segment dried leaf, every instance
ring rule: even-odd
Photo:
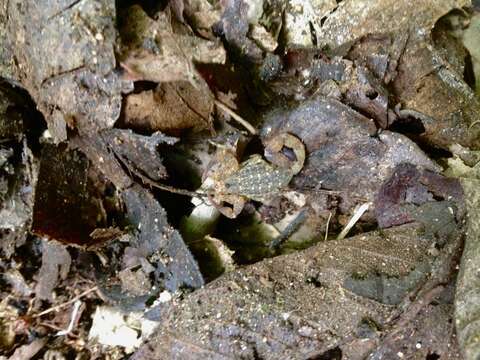
[[[89,235],[97,228],[104,228],[109,226],[107,219],[107,197],[104,192],[110,185],[89,162],[85,156],[78,151],[65,149],[65,146],[46,145],[43,150],[40,166],[39,178],[36,189],[33,216],[32,233],[69,244],[75,244],[81,246],[90,246],[96,242]]]
[[[112,127],[120,113],[121,99],[120,93],[123,86],[114,70],[115,60],[113,49],[116,33],[114,26],[115,12],[115,3],[110,0],[94,1],[82,1],[30,3],[19,1],[9,1],[7,7],[7,41],[17,44],[11,50],[16,61],[13,75],[29,92],[46,119],[53,137],[58,141],[66,139],[66,124],[72,128],[76,128],[83,133]]]
[[[127,212],[127,217],[129,221],[136,229],[135,234],[135,238],[131,241],[131,245],[140,249],[146,258],[155,254],[159,257],[156,266],[156,277],[160,278],[163,285],[169,291],[174,292],[183,287],[195,289],[203,285],[203,279],[196,262],[193,258],[180,235],[175,229],[168,225],[166,212],[149,192],[136,185],[122,193]]]
[[[47,342],[47,338],[39,338],[41,339],[36,339],[31,342],[31,343],[23,345],[16,349],[14,353],[10,358],[9,356],[9,360],[28,360],[32,358],[45,346]]]
[[[25,241],[31,225],[34,189],[38,173],[38,165],[29,147],[24,134],[26,111],[25,113],[26,104],[17,91],[0,83],[0,205],[0,248],[8,259],[14,253],[15,247],[22,245]]]
[[[261,357],[265,359],[290,358],[294,359],[319,358],[323,354],[343,353],[344,358],[355,359],[365,358],[378,343],[381,330],[388,334],[388,318],[393,314],[394,308],[360,296],[353,296],[345,287],[345,282],[353,272],[361,276],[368,274],[379,273],[402,279],[416,269],[425,276],[429,273],[418,266],[428,259],[426,252],[431,245],[431,239],[422,236],[421,226],[409,225],[383,231],[364,234],[340,241],[323,243],[304,251],[267,260],[229,273],[192,294],[181,302],[174,302],[162,312],[161,323],[154,336],[136,352],[132,359],[151,359],[174,355],[181,359],[196,359],[207,358],[216,359]],[[447,347],[444,334],[443,342],[435,343],[436,348],[421,349],[425,357],[429,350],[452,354],[456,351]],[[413,345],[404,351],[407,358],[419,350]],[[451,340],[453,327],[450,323],[444,328]],[[402,289],[403,297],[408,294],[408,289]],[[417,286],[423,282],[418,279],[414,282]],[[362,342],[365,346],[353,346]],[[443,310],[448,312],[451,308],[447,307]],[[432,312],[433,306],[426,309]],[[450,346],[456,346],[450,340]]]
[[[187,34],[175,34],[168,16],[165,12],[158,13],[156,20],[150,19],[138,4],[130,7],[121,31],[123,39],[122,55],[120,59],[130,78],[136,80],[145,80],[157,82],[167,82],[182,81],[194,84],[201,80],[194,67],[193,62],[204,63],[224,63],[226,55],[225,51],[220,43],[206,40]]]
[[[370,34],[377,34],[392,33],[397,36],[412,27],[412,31],[417,31],[423,36],[427,36],[438,19],[452,10],[470,5],[470,0],[441,0],[437,1],[425,0],[416,1],[414,8],[409,2],[391,0],[375,1],[352,0],[340,3],[336,10],[327,16],[321,29],[319,36],[330,48],[334,49],[362,38]]]
[[[111,149],[119,159],[130,168],[135,170],[155,181],[158,181],[167,177],[167,172],[162,163],[162,157],[160,156],[158,146],[165,143],[171,145],[175,143],[177,139],[168,137],[158,132],[155,133],[150,136],[146,136],[134,133],[130,130],[113,129],[103,132],[101,135]]]
[[[334,99],[317,96],[287,109],[278,109],[267,114],[261,137],[267,139],[281,132],[286,132],[296,135],[305,144],[308,155],[308,159],[301,172],[293,178],[293,188],[300,192],[318,188],[340,191],[339,195],[342,199],[340,210],[343,213],[349,213],[359,201],[365,202],[372,201],[383,183],[391,174],[396,165],[404,162],[418,165],[435,172],[440,169],[420,149],[417,145],[403,135],[385,130],[376,136],[377,129],[373,121]]]
[[[465,0],[419,1],[413,9],[408,2],[387,1],[379,2],[367,2],[355,0],[341,3],[335,11],[327,17],[320,31],[320,38],[332,49],[332,53],[343,53],[355,43],[372,37],[386,46],[377,48],[380,52],[393,54],[390,64],[386,64],[389,73],[385,79],[392,82],[392,91],[402,108],[399,113],[401,122],[417,123],[416,135],[433,146],[446,148],[453,143],[458,143],[475,148],[480,146],[480,128],[471,127],[479,120],[480,104],[475,95],[463,79],[464,53],[460,40],[449,36],[442,28],[442,21],[436,22],[451,10],[467,6],[471,3]],[[363,61],[373,54],[366,47],[363,54]],[[394,39],[405,39],[400,42],[395,41],[385,42],[385,36]],[[385,124],[385,110],[379,119]],[[403,41],[405,46],[398,46]],[[381,90],[375,93],[382,95]],[[360,106],[363,110],[365,105]]]
[[[478,278],[478,267],[480,263],[480,249],[478,240],[480,236],[480,198],[478,189],[480,188],[480,173],[478,172],[479,162],[472,167],[467,166],[458,156],[453,159],[449,159],[449,171],[453,176],[458,176],[464,190],[467,214],[465,244],[461,262],[457,285],[455,301],[455,321],[459,342],[466,360],[470,360],[477,359],[480,355],[480,347],[478,341],[478,337],[480,333],[480,324],[478,320],[478,314],[480,310],[480,282]]]
[[[120,269],[115,269],[116,264],[111,264],[107,271],[97,273],[99,290],[111,302],[124,309],[133,310],[145,309],[147,301],[162,289],[167,289],[173,293],[182,289],[194,289],[202,286],[204,282],[197,264],[179,233],[168,224],[167,214],[150,192],[134,182],[126,172],[137,175],[138,170],[132,166],[139,166],[142,171],[148,168],[132,161],[145,152],[135,153],[144,146],[148,147],[159,142],[173,143],[174,139],[158,134],[151,137],[141,136],[128,131],[115,129],[93,137],[82,137],[74,139],[74,144],[83,151],[101,172],[116,185],[125,207],[125,219],[131,227],[131,235],[127,238],[129,245],[125,250],[122,263],[128,267],[142,264],[142,270],[149,274],[153,284],[148,293],[140,296],[132,296],[122,291],[121,287],[111,282],[111,277]],[[130,154],[123,153],[118,147],[122,144],[111,144],[118,139],[123,139],[125,145],[134,151]],[[155,162],[160,161],[158,157],[150,160],[147,158],[142,160]],[[122,157],[126,170],[120,165],[119,161]],[[155,312],[159,309],[153,308],[151,317],[155,317]],[[109,274],[113,269],[113,275]]]
[[[390,178],[386,180],[376,195],[375,204],[375,211],[377,222],[381,228],[399,225],[414,221],[430,223],[430,227],[435,227],[434,221],[435,216],[427,216],[428,212],[436,215],[436,226],[440,226],[444,230],[448,229],[450,223],[454,226],[456,216],[458,220],[464,215],[464,197],[460,183],[454,178],[446,178],[438,174],[420,169],[410,164],[402,163],[395,168]],[[440,233],[436,234],[440,240],[443,236]],[[436,210],[433,206],[439,206]]]
[[[36,297],[39,299],[53,300],[52,290],[57,286],[58,279],[65,279],[70,270],[71,258],[65,247],[59,244],[56,244],[47,240],[43,240],[42,245],[42,266],[38,275],[38,282],[35,289]]]
[[[211,32],[211,28],[219,21],[224,10],[224,5],[222,1],[194,0],[183,0],[183,11],[192,24],[194,28],[203,33],[207,32]],[[176,3],[180,2],[179,0],[175,0]]]
[[[480,31],[480,14],[478,13],[471,18],[469,26],[465,31],[463,38],[463,43],[468,50],[472,58],[473,69],[475,74],[476,84],[476,93],[477,97],[480,97],[480,40],[478,34]]]
[[[126,101],[124,122],[128,126],[138,130],[151,132],[155,131],[174,132],[187,129],[201,130],[206,129],[212,129],[212,120],[211,115],[214,103],[214,99],[206,83],[203,80],[198,82],[196,87],[187,82],[179,82],[159,84],[156,89],[142,92],[138,94],[131,94],[127,97]]]

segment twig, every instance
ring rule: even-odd
[[[137,174],[141,179],[143,182],[151,186],[159,189],[162,190],[181,195],[192,197],[197,197],[199,198],[208,196],[205,193],[197,191],[191,191],[184,189],[177,188],[167,185],[158,183],[151,180],[146,177]]]
[[[94,287],[88,290],[87,290],[80,294],[76,296],[72,299],[64,303],[54,306],[39,313],[33,316],[33,318],[35,318],[43,316],[51,312],[56,311],[65,307],[75,302],[85,296],[99,289],[98,288],[97,286],[94,286]]]
[[[478,121],[474,121],[469,127],[469,130],[473,128],[473,126],[478,125],[476,124],[480,124],[480,120],[476,120]]]
[[[229,115],[240,124],[246,128],[252,135],[256,135],[257,133],[256,129],[248,122],[240,116],[227,106],[218,100],[215,100],[215,105],[225,112]]]
[[[76,300],[72,311],[69,324],[67,328],[56,333],[56,336],[64,336],[70,334],[73,329],[76,322],[77,322],[80,314],[81,317],[81,312],[79,315],[79,310],[82,304],[81,300]]]
[[[362,204],[358,209],[357,209],[352,217],[344,228],[339,235],[338,234],[337,240],[341,240],[345,238],[348,233],[358,221],[363,214],[368,210],[371,204],[370,202]]]
[[[404,329],[407,324],[417,317],[418,313],[426,306],[430,304],[445,288],[445,284],[441,284],[432,288],[427,291],[419,298],[414,301],[406,312],[404,312],[398,320],[395,325],[395,329],[387,337],[393,338],[396,332],[401,331],[399,330]]]
[[[413,302],[408,310],[402,314],[395,320],[388,331],[388,333],[381,337],[380,344],[370,352],[369,356],[364,358],[383,358],[386,350],[392,347],[398,340],[399,334],[407,328],[407,325],[417,318],[420,311],[430,304],[444,289],[445,285],[439,285],[432,288]]]
[[[269,249],[275,250],[277,249],[297,231],[306,219],[307,208],[305,206],[298,214],[287,226],[281,233],[281,234],[272,240],[269,245]]]
[[[162,190],[186,196],[199,198],[208,196],[204,193],[199,191],[191,191],[184,189],[175,188],[175,187],[159,183],[152,180],[138,171],[134,168],[126,161],[120,156],[117,156],[117,158],[125,167],[130,173],[130,177],[137,176],[143,183]]]
[[[329,225],[331,220],[332,214],[331,210],[329,213],[329,217],[328,217],[326,225],[324,241],[327,241],[329,229]]]

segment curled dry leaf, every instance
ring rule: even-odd
[[[200,76],[195,68],[194,63],[224,63],[226,54],[220,43],[202,39],[192,34],[182,24],[177,24],[174,31],[174,19],[170,18],[167,13],[162,12],[157,14],[156,20],[151,19],[139,5],[131,6],[125,16],[121,32],[123,41],[121,58],[121,63],[125,70],[126,77],[135,80],[145,80],[161,83],[153,90],[147,90],[127,96],[122,120],[125,126],[144,132],[164,131],[177,133],[182,130],[188,129],[201,130],[205,129],[212,130],[212,121],[211,116],[214,98],[207,84]]]

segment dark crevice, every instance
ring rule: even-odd
[[[424,141],[420,140],[415,141],[419,147],[433,160],[436,160],[450,158],[454,155],[451,152],[445,149],[439,148],[435,146],[429,144]]]
[[[424,359],[429,360],[435,360],[440,359],[440,355],[438,355],[438,354],[434,352],[432,353],[427,354],[426,358]]]
[[[468,86],[474,90],[475,90],[475,86],[476,82],[473,66],[472,58],[470,54],[468,54],[465,58],[464,74],[463,75],[464,80],[468,85]]]
[[[449,158],[453,156],[451,152],[447,150],[433,145],[428,143],[425,139],[421,137],[421,135],[406,132],[396,131],[401,133],[407,137],[411,140],[426,154],[433,160],[437,160]],[[391,128],[387,129],[393,131]]]
[[[161,206],[165,209],[168,221],[174,228],[178,228],[180,226],[180,222],[183,217],[188,215],[193,209],[193,206],[191,202],[189,197],[176,194],[167,191],[155,190],[154,193],[156,198],[159,202]]]
[[[221,207],[228,208],[228,209],[233,210],[234,206],[234,205],[226,201],[223,201],[220,205]],[[226,187],[229,188],[229,184],[227,184]]]
[[[281,150],[281,153],[286,156],[289,160],[293,162],[297,161],[297,158],[293,149],[289,147],[285,146],[283,146]]]
[[[342,351],[339,347],[335,347],[335,348],[330,349],[320,354],[315,355],[307,358],[306,360],[341,360],[342,358]]]
[[[252,351],[253,349],[253,359],[256,360],[263,360],[263,357],[260,356],[256,347],[257,346],[253,346]]]
[[[317,34],[314,26],[312,22],[310,20],[309,25],[311,35],[312,43],[314,47],[317,47],[318,42],[317,41]]]
[[[256,135],[252,137],[252,138],[248,143],[245,148],[242,155],[242,158],[245,159],[254,154],[263,154],[264,152],[264,147],[260,138],[258,135]]]
[[[411,116],[406,117],[397,119],[392,125],[387,128],[390,131],[399,133],[404,135],[414,142],[430,157],[435,160],[452,157],[453,155],[450,151],[432,145],[427,142],[422,136],[426,130],[421,119]]]
[[[168,0],[116,0],[116,6],[117,12],[128,8],[134,5],[140,5],[145,12],[146,12],[148,16],[154,18],[157,13],[164,10],[168,4]]]
[[[370,91],[372,92],[367,92],[366,95],[370,100],[375,100],[379,95],[377,91]]]
[[[356,112],[369,119],[371,119],[373,118],[374,123],[375,121],[375,127],[376,125],[377,129],[381,129],[383,128],[380,124],[378,120],[374,117],[372,117],[372,114],[371,114],[364,109],[360,108],[357,106],[351,103],[348,103],[347,101],[348,106],[352,109],[356,111]]]
[[[137,94],[145,91],[154,90],[158,87],[158,83],[150,81],[136,81],[134,84],[134,89],[132,93],[133,93]]]
[[[425,133],[425,128],[421,120],[417,118],[411,117],[407,117],[403,118],[399,118],[387,129],[391,131],[396,132],[403,134],[419,135]]]
[[[309,277],[304,281],[308,284],[310,284],[318,288],[320,288],[324,287],[322,283],[319,281],[317,277]]]
[[[0,87],[9,93],[16,99],[18,99],[14,105],[10,105],[6,110],[5,114],[7,118],[14,120],[15,119],[20,118],[23,123],[24,133],[26,137],[28,146],[35,156],[36,155],[40,154],[41,148],[40,139],[43,133],[47,128],[47,124],[43,115],[37,108],[37,106],[28,92],[24,89],[16,86],[12,86],[9,82],[3,81],[0,77]]]
[[[250,211],[248,203],[246,207],[235,219],[230,219],[225,217],[221,217],[218,222],[215,230],[212,236],[215,238],[220,238],[230,249],[234,251],[233,259],[236,264],[243,265],[253,264],[267,257],[272,256],[267,244],[262,241],[263,237],[262,231],[253,228],[258,224],[258,220],[253,215],[253,211]]]
[[[433,194],[432,195],[434,200],[437,201],[444,201],[445,199],[444,197],[439,195]]]

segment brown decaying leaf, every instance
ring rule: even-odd
[[[157,13],[157,20],[151,19],[137,4],[129,8],[123,26],[120,31],[123,39],[122,49],[120,59],[122,65],[126,71],[128,78],[135,80],[146,80],[156,82],[162,82],[185,81],[194,84],[199,81],[199,77],[192,62],[203,63],[225,63],[226,54],[221,43],[205,40],[194,36],[185,29],[183,33],[175,33],[171,23],[174,19],[164,12]]]
[[[76,150],[69,150],[64,146],[46,145],[43,150],[40,166],[39,178],[36,189],[33,216],[32,232],[40,236],[52,239],[68,244],[83,246],[89,246],[94,242],[90,235],[96,228],[108,227],[105,189],[109,186],[107,180],[96,170],[82,153]]]
[[[348,359],[363,359],[381,342],[380,333],[384,328],[388,334],[389,318],[396,309],[350,292],[344,286],[344,282],[352,273],[361,278],[367,274],[382,273],[401,280],[427,258],[426,253],[432,239],[423,237],[421,226],[413,224],[383,231],[364,234],[340,241],[323,243],[301,252],[266,260],[251,266],[229,273],[192,294],[181,302],[175,302],[162,311],[161,324],[154,336],[134,355],[133,359],[150,359],[173,356],[179,359],[221,359],[261,357],[265,359],[276,359],[280,358],[303,359],[321,355],[335,348]],[[406,357],[421,353],[424,357],[431,351],[448,357],[458,352],[453,337],[453,324],[446,323],[426,325],[425,338],[413,338],[403,343]],[[426,303],[415,312],[425,309],[428,313],[415,321],[427,321],[435,310]],[[417,325],[407,320],[403,327],[408,333]],[[441,341],[435,340],[436,327],[445,332]],[[415,341],[433,342],[421,349],[415,347]],[[451,306],[447,305],[441,310],[446,312],[442,317],[451,312]],[[352,346],[359,341],[368,342],[369,346]],[[412,287],[421,285],[424,281],[420,279]],[[403,297],[410,293],[408,289],[403,289]]]
[[[465,360],[472,360],[480,357],[480,347],[478,341],[478,337],[480,333],[480,325],[478,320],[479,306],[479,296],[480,283],[478,277],[478,267],[480,263],[480,249],[478,240],[480,235],[480,198],[479,194],[480,184],[480,162],[478,158],[475,162],[461,161],[465,159],[470,161],[478,156],[478,152],[469,152],[465,149],[458,149],[458,147],[452,149],[454,153],[460,154],[449,160],[449,173],[454,176],[458,176],[465,193],[465,200],[467,213],[466,226],[465,246],[461,262],[460,271],[458,275],[455,298],[455,321],[459,342],[461,345]]]
[[[405,162],[421,166],[432,171],[439,171],[439,167],[430,160],[415,143],[403,135],[385,130],[376,136],[377,129],[373,121],[357,112],[335,99],[316,96],[288,109],[278,109],[268,113],[262,131],[262,138],[267,139],[283,132],[294,134],[305,144],[308,155],[307,161],[301,172],[293,178],[292,187],[298,191],[306,191],[320,187],[324,189],[339,191],[342,199],[339,210],[343,213],[350,213],[354,206],[360,201],[364,202],[373,200],[381,185],[390,175],[396,165]]]
[[[194,63],[224,63],[226,54],[220,43],[202,39],[192,34],[181,24],[176,24],[174,19],[165,12],[158,13],[156,20],[151,19],[139,6],[130,7],[121,30],[123,42],[120,58],[126,77],[135,80],[146,80],[160,83],[155,90],[148,90],[127,96],[125,104],[123,120],[125,126],[145,132],[161,131],[176,132],[187,129],[201,130],[206,129],[212,130],[212,121],[211,116],[214,98],[207,84],[200,76],[195,68]]]
[[[35,287],[36,298],[40,299],[53,300],[52,290],[56,287],[58,280],[65,279],[70,270],[71,258],[68,252],[64,246],[45,240],[42,242],[42,266],[38,275],[38,282],[36,288]]]
[[[16,89],[0,81],[0,234],[2,238],[0,242],[0,248],[7,259],[14,253],[15,248],[25,243],[31,223],[34,193],[34,185],[37,181],[38,171],[38,164],[32,153],[24,132],[30,123],[31,112],[27,111],[28,103]]]
[[[158,133],[148,136],[137,135],[130,130],[111,129],[91,137],[77,137],[71,141],[72,145],[83,151],[96,168],[115,184],[125,208],[125,219],[131,226],[129,246],[125,252],[124,263],[128,266],[142,265],[142,270],[153,275],[154,280],[153,285],[143,297],[126,296],[118,286],[111,286],[111,276],[107,272],[112,269],[112,263],[105,273],[99,274],[98,284],[101,294],[118,306],[128,308],[145,309],[147,299],[157,293],[158,289],[165,288],[172,292],[179,291],[182,287],[197,288],[203,285],[204,281],[196,263],[179,233],[168,224],[166,212],[151,193],[134,182],[165,177],[166,173],[160,157],[156,156],[156,146],[160,143],[172,144],[177,140]],[[140,288],[128,288],[138,295]],[[140,290],[147,291],[144,285]]]
[[[179,131],[188,129],[199,130],[207,129],[212,130],[212,119],[211,115],[214,103],[214,99],[205,81],[199,80],[195,86],[190,83],[185,81],[181,81],[159,84],[155,90],[150,90],[142,92],[138,94],[130,94],[126,99],[126,103],[124,113],[124,120],[125,125],[134,129],[151,132],[160,131],[171,133],[178,133]]]
[[[407,2],[401,2],[393,0],[368,2],[366,7],[364,0],[354,0],[341,3],[335,11],[326,18],[319,35],[334,51],[353,43],[371,34],[393,33],[395,37],[408,39],[397,62],[396,76],[392,81],[393,94],[405,110],[414,110],[417,114],[412,116],[422,124],[425,130],[419,137],[435,146],[445,148],[454,143],[475,148],[480,148],[480,127],[471,127],[475,122],[480,120],[480,104],[474,93],[463,80],[463,67],[452,64],[454,56],[450,51],[449,57],[445,57],[444,42],[432,42],[432,30],[439,19],[452,10],[468,6],[471,2],[466,0],[416,1],[414,8]],[[367,51],[364,56],[369,56]]]
[[[447,178],[436,173],[427,171],[417,168],[411,164],[404,163],[397,166],[390,177],[384,182],[376,195],[375,202],[375,214],[379,227],[384,228],[399,225],[418,220],[417,216],[416,209],[440,199],[451,203],[452,209],[452,217],[457,216],[458,219],[462,218],[465,212],[463,201],[464,197],[462,188],[459,181],[454,178]],[[457,215],[452,207],[455,206]]]
[[[115,5],[113,0],[67,2],[63,1],[43,3],[15,1],[7,2],[7,37],[1,41],[9,41],[17,45],[11,48],[15,59],[14,79],[27,89],[46,119],[53,137],[57,141],[66,140],[66,124],[72,128],[76,128],[83,133],[112,127],[120,114],[122,82],[114,71],[115,61],[113,46],[116,37],[115,20]]]
[[[31,342],[31,343],[23,345],[16,349],[14,353],[10,358],[9,356],[9,360],[28,360],[32,358],[45,346],[47,342],[47,338],[42,338],[40,339],[36,339]]]

